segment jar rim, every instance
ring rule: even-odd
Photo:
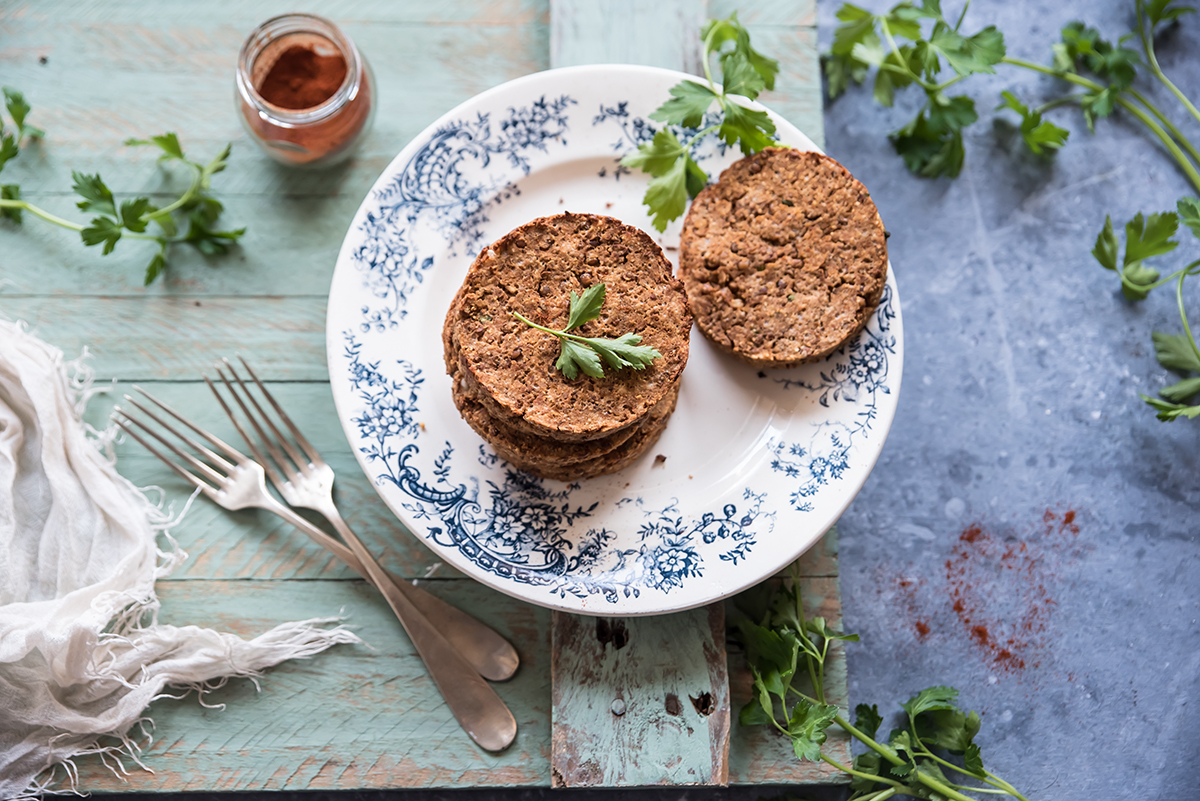
[[[289,13],[270,18],[262,23],[247,37],[239,53],[237,67],[237,85],[242,98],[259,112],[284,125],[306,124],[322,120],[334,114],[357,95],[360,88],[362,66],[357,48],[335,23],[319,15],[303,13]],[[342,83],[331,96],[316,106],[304,109],[288,109],[267,101],[258,91],[251,78],[253,68],[257,59],[269,44],[285,36],[305,33],[326,38],[340,53],[347,62],[347,71]]]

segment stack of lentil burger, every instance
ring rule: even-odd
[[[617,472],[633,463],[654,445],[675,408],[682,371],[687,361],[692,318],[684,289],[658,245],[643,232],[610,217],[569,213],[537,219],[521,226],[483,250],[471,266],[447,314],[443,331],[445,363],[453,384],[453,400],[464,419],[501,457],[513,466],[548,479],[571,481]],[[558,337],[530,325],[516,315],[556,332],[567,328],[573,292],[577,297],[603,282],[606,292],[598,316],[571,332],[584,337],[615,339],[632,332],[661,355],[639,369],[604,367],[602,378],[582,374],[570,380],[557,366],[562,345]]]

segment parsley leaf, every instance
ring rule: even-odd
[[[73,190],[84,199],[76,203],[77,207],[83,211],[93,210],[113,218],[118,217],[112,193],[98,174],[90,176],[73,170],[72,174],[74,181]]]
[[[925,712],[917,717],[916,728],[920,740],[928,745],[945,749],[953,753],[961,754],[967,751],[981,727],[981,721],[977,712],[964,713],[957,709],[941,709]]]
[[[758,52],[751,46],[749,33],[739,22],[735,11],[727,20],[709,20],[701,30],[701,37],[706,47],[705,57],[714,52],[718,52],[723,76],[723,92],[729,94],[741,94],[753,100],[764,88],[770,90],[774,88],[775,78],[779,71],[779,65],[777,61]],[[734,43],[732,48],[724,47],[729,42]]]
[[[721,121],[695,133],[685,145],[673,132],[665,129],[657,131],[651,140],[620,159],[623,166],[641,169],[652,176],[643,200],[652,215],[654,227],[661,232],[684,212],[689,198],[698,194],[708,182],[708,177],[690,155],[691,147],[704,136],[714,131],[728,145],[737,144],[745,155],[753,154],[774,143],[775,126],[766,112],[749,108],[732,99],[735,94],[754,100],[761,91],[772,89],[779,69],[778,62],[758,52],[751,46],[749,33],[738,21],[736,13],[724,20],[710,20],[702,29],[707,85],[691,80],[682,81],[669,90],[671,97],[649,116],[652,120],[691,129],[701,126],[715,99],[722,115]],[[709,59],[715,53],[721,66],[723,85],[719,90],[709,75]]]
[[[1195,13],[1196,9],[1189,6],[1178,6],[1172,7],[1172,3],[1177,0],[1148,0],[1145,4],[1145,9],[1153,25],[1166,21],[1172,21],[1185,14]]]
[[[923,712],[935,710],[956,710],[954,703],[958,696],[958,691],[952,687],[944,686],[935,686],[922,690],[903,704],[902,708],[909,714],[910,718],[914,718]]]
[[[883,720],[875,704],[868,706],[863,703],[859,703],[856,707],[855,711],[856,715],[855,724],[857,728],[869,737],[874,738]]]
[[[888,135],[894,148],[902,158],[910,171],[923,177],[937,177],[943,175],[953,178],[960,173],[965,155],[963,146],[961,130],[934,126],[924,110],[906,126]],[[949,118],[939,120],[944,124]]]
[[[1162,389],[1158,394],[1170,401],[1178,403],[1183,403],[1200,392],[1200,377],[1194,377],[1181,380],[1177,383]]]
[[[154,145],[159,147],[163,152],[159,158],[160,162],[171,159],[186,160],[176,134],[171,132],[161,135],[153,136],[148,139],[141,140],[134,138],[128,139],[123,143],[127,146],[141,146]]]
[[[577,378],[580,372],[595,378],[604,377],[601,359],[617,370],[626,367],[641,370],[663,355],[653,347],[640,344],[642,336],[628,332],[615,339],[581,337],[567,332],[598,317],[606,295],[605,285],[600,283],[588,288],[581,296],[571,291],[567,328],[555,330],[537,324],[515,311],[511,314],[530,326],[554,335],[560,340],[561,350],[555,365],[569,381]]]
[[[1152,257],[1169,253],[1177,247],[1178,243],[1171,240],[1177,230],[1178,218],[1172,211],[1160,214],[1152,214],[1145,218],[1141,212],[1126,224],[1126,246],[1124,260],[1126,265]]]
[[[743,154],[748,156],[758,152],[774,143],[773,136],[776,130],[775,126],[765,111],[753,110],[728,101],[723,106],[725,113],[725,118],[718,131],[718,135],[729,145],[738,144]]]
[[[154,209],[149,198],[142,197],[134,200],[122,202],[120,208],[121,226],[133,232],[144,232],[148,221],[142,217]]]
[[[1200,239],[1200,200],[1193,197],[1183,197],[1177,203],[1177,211],[1181,222],[1188,226],[1196,237]]]
[[[1170,422],[1182,417],[1193,419],[1200,416],[1200,406],[1188,406],[1181,404],[1168,402],[1142,395],[1142,399],[1150,406],[1158,411],[1157,418],[1162,421]]]
[[[787,731],[793,742],[794,753],[800,760],[820,761],[820,746],[828,739],[825,731],[831,724],[838,711],[837,707],[825,704],[812,704],[802,698],[794,706],[787,722]]]
[[[682,81],[669,90],[673,98],[666,102],[650,115],[650,119],[671,124],[675,124],[690,128],[697,128],[702,124],[704,114],[719,95],[708,87],[694,81]]]
[[[1118,269],[1119,245],[1114,232],[1111,217],[1106,215],[1106,222],[1101,232],[1098,236],[1092,253],[1099,263],[1107,269],[1115,271]]]
[[[112,252],[117,242],[122,237],[122,229],[119,222],[110,217],[102,216],[93,219],[90,226],[86,227],[80,232],[82,240],[86,246],[92,246],[103,243],[102,255],[107,255]]]
[[[41,138],[45,136],[45,132],[39,128],[25,124],[25,120],[31,108],[21,92],[9,87],[3,87],[6,108],[18,130],[16,138],[17,142],[26,137],[35,138]]]
[[[603,377],[603,371],[599,354],[587,346],[576,341],[560,337],[561,343],[561,351],[555,365],[567,378],[573,380],[577,377],[580,370],[587,375],[598,378]]]
[[[996,110],[1007,108],[1016,111],[1022,118],[1020,129],[1023,139],[1032,152],[1041,155],[1045,148],[1055,151],[1066,143],[1070,132],[1047,121],[1043,121],[1041,113],[1035,110],[1031,111],[1010,92],[1004,91],[1002,95],[1004,101]]]
[[[4,184],[0,186],[0,199],[7,200],[20,200],[20,190],[19,185],[13,184]],[[4,207],[0,209],[0,214],[18,224],[22,222],[22,209],[18,207],[16,208]]]
[[[570,294],[570,309],[568,323],[564,330],[569,331],[597,318],[606,296],[606,286],[602,283],[598,283],[584,291],[580,297],[573,289]]]
[[[1153,332],[1152,336],[1157,360],[1162,366],[1172,370],[1200,372],[1200,360],[1186,335],[1171,335],[1158,332]]]
[[[18,155],[19,151],[19,147],[16,136],[12,134],[4,134],[0,139],[0,169],[2,169],[5,163]]]

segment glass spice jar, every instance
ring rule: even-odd
[[[323,167],[340,162],[351,154],[369,128],[374,112],[375,84],[372,71],[351,40],[331,21],[309,14],[287,14],[267,20],[248,37],[239,54],[236,79],[237,98],[244,127],[267,155],[279,162],[290,166]]]

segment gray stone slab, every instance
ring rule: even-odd
[[[1121,298],[1116,281],[1089,253],[1107,212],[1119,224],[1137,213],[1170,210],[1179,196],[1196,193],[1140,125],[1125,118],[1100,121],[1091,136],[1076,108],[1049,112],[1054,122],[1071,130],[1071,140],[1053,163],[1026,154],[1015,132],[992,112],[1003,89],[1040,102],[1063,93],[1057,80],[1001,65],[996,76],[976,76],[963,83],[981,116],[966,138],[966,166],[957,181],[911,177],[885,137],[915,114],[917,96],[902,92],[895,109],[882,109],[860,88],[826,106],[826,148],[870,188],[892,237],[888,242],[903,302],[906,341],[905,372],[898,413],[882,458],[840,525],[845,626],[864,638],[848,652],[851,703],[872,702],[893,710],[915,690],[940,682],[961,688],[964,702],[982,713],[984,762],[1034,799],[1195,798],[1200,784],[1200,741],[1186,715],[1200,693],[1200,481],[1200,424],[1158,422],[1138,398],[1174,381],[1155,362],[1150,332],[1180,330],[1171,290],[1135,306]],[[1010,55],[1048,64],[1059,27],[1078,17],[1114,39],[1132,25],[1132,1],[977,4],[966,15],[965,32],[994,22],[1005,34]],[[1163,68],[1193,98],[1200,94],[1200,19],[1189,17],[1158,44]],[[1194,140],[1200,129],[1164,91],[1151,93]],[[821,1],[819,27],[823,50],[829,46],[839,3]],[[1179,265],[1200,256],[1198,243],[1185,234]],[[981,643],[978,625],[1000,643]],[[956,588],[965,612],[953,610]]]

